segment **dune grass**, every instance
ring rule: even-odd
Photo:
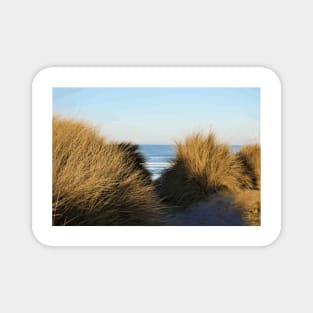
[[[250,176],[252,180],[254,189],[260,189],[261,165],[261,152],[260,145],[258,144],[254,144],[252,145],[247,145],[243,146],[237,154],[237,156],[241,161],[242,162],[245,169],[246,175]]]
[[[143,165],[144,159],[137,151],[137,147],[129,143],[118,144],[109,142],[104,138],[89,124],[54,116],[53,121],[53,202],[52,206],[53,218],[53,225],[158,225],[159,221],[161,205],[159,199],[155,193],[148,174]]]
[[[124,151],[127,151],[127,154],[132,158],[134,162],[133,163],[136,169],[137,170],[141,171],[145,179],[149,181],[150,182],[152,182],[149,171],[146,168],[144,164],[145,163],[145,159],[143,155],[138,151],[139,147],[137,144],[133,144],[128,142],[122,142],[124,143],[119,143],[117,144],[120,149]]]
[[[197,133],[187,137],[184,141],[176,143],[176,156],[171,165],[154,184],[151,180],[150,175],[144,165],[145,159],[138,151],[138,146],[128,142],[122,143],[111,142],[99,134],[97,130],[87,123],[54,116],[53,121],[53,178],[52,221],[53,225],[166,225],[167,210],[186,208],[185,213],[192,218],[190,212],[195,204],[204,200],[209,202],[202,204],[203,209],[211,211],[204,217],[210,218],[205,223],[214,223],[218,220],[225,224],[235,222],[231,219],[239,211],[244,225],[260,225],[260,145],[244,145],[238,153],[231,153],[229,145],[219,141],[213,131],[205,135]],[[223,205],[223,198],[227,199],[224,210],[217,209]],[[188,221],[189,225],[196,221]],[[220,199],[218,203],[213,199]]]
[[[239,209],[240,212],[245,225],[250,226],[260,226],[261,222],[260,220],[261,206],[260,191],[258,190],[244,190],[234,196],[234,198],[233,203],[235,207]]]
[[[212,131],[206,135],[198,133],[192,135],[188,137],[182,142],[176,143],[176,157],[170,168],[166,170],[157,182],[158,187],[161,197],[171,204],[181,206],[187,206],[198,201],[207,199],[211,195],[215,194],[218,192],[237,193],[244,189],[253,187],[253,183],[251,177],[245,171],[242,160],[230,151],[229,145],[219,142],[216,137],[215,133]]]

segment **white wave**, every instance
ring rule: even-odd
[[[154,166],[161,167],[165,166],[166,167],[170,166],[171,163],[169,162],[145,162],[145,166]]]
[[[152,180],[154,180],[158,179],[161,175],[162,174],[152,174],[151,176]]]

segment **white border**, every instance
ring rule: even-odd
[[[34,78],[32,86],[32,222],[33,232],[38,241],[46,245],[57,246],[238,246],[260,246],[267,245],[276,240],[279,235],[281,227],[281,84],[279,78],[272,70],[262,67],[54,67],[41,70]],[[73,227],[63,226],[55,227],[51,225],[52,178],[52,87],[257,87],[261,88],[261,157],[262,161],[261,174],[261,201],[262,205],[261,226],[151,226],[102,226],[77,226]]]

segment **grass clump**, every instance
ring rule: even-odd
[[[209,196],[218,192],[237,193],[246,188],[253,188],[253,183],[251,178],[244,169],[242,160],[230,151],[229,145],[218,142],[215,133],[211,131],[208,135],[204,135],[197,133],[188,137],[182,142],[176,143],[176,157],[170,168],[166,170],[157,182],[159,192],[162,198],[169,203],[180,206],[187,206],[198,201],[207,199]]]
[[[250,226],[260,226],[261,223],[260,218],[261,205],[260,192],[259,190],[246,190],[242,191],[236,195],[234,197],[233,203],[235,207],[239,209],[240,212],[245,225]]]
[[[144,159],[137,151],[137,146],[127,143],[120,144],[108,142],[93,128],[89,124],[59,117],[53,117],[53,197],[52,201],[53,225],[155,225],[159,223],[159,218],[161,205],[159,199],[155,193],[148,174],[143,166]]]
[[[253,184],[253,188],[259,190],[260,188],[261,166],[261,152],[260,145],[258,144],[255,144],[251,145],[247,145],[243,146],[237,154],[238,158],[242,162],[245,169],[246,174],[250,176],[252,180]]]

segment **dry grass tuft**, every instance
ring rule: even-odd
[[[246,174],[250,176],[253,182],[253,188],[259,190],[260,188],[261,166],[261,152],[260,145],[258,144],[255,144],[251,145],[247,145],[243,146],[237,154],[237,155],[239,159],[243,163],[245,170]]]
[[[161,197],[171,204],[182,206],[187,206],[197,201],[206,199],[211,195],[219,191],[231,193],[237,193],[244,188],[252,188],[253,185],[250,177],[245,173],[242,162],[235,154],[231,153],[229,146],[223,143],[219,143],[214,132],[210,132],[208,135],[194,134],[186,138],[185,141],[176,144],[177,155],[171,167],[165,171],[158,181],[158,187]]]
[[[53,117],[53,225],[154,225],[159,224],[160,203],[150,182],[149,175],[143,168],[143,158],[137,151],[137,146],[128,143],[124,144],[109,143],[93,128],[88,124],[58,117]]]
[[[127,142],[125,142],[117,144],[119,148],[123,151],[127,151],[127,154],[133,159],[135,168],[141,171],[147,181],[152,182],[149,171],[146,168],[144,164],[145,163],[145,159],[143,155],[138,151],[139,147],[138,145]]]
[[[242,218],[244,222],[247,226],[260,226],[260,210],[261,206],[260,191],[258,190],[244,190],[234,196],[234,198],[233,202],[235,206],[236,207],[240,210]]]

